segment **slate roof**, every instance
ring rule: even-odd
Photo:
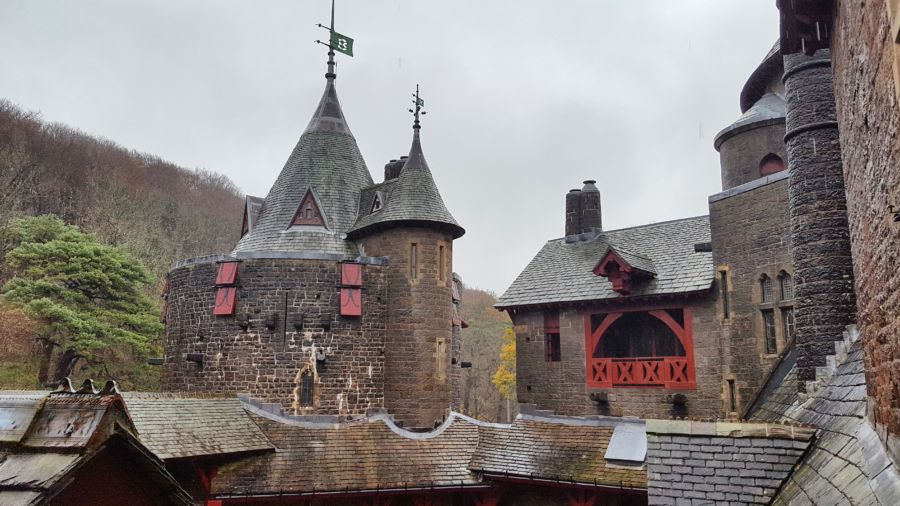
[[[644,256],[633,253],[623,249],[610,246],[607,250],[613,252],[632,267],[650,274],[656,275],[656,270],[652,260]]]
[[[496,428],[488,427],[481,428],[478,448],[469,465],[470,469],[490,474],[524,477],[536,477],[545,479],[613,487],[645,489],[647,484],[647,474],[645,465],[625,466],[608,462],[604,457],[616,424],[632,423],[643,424],[642,422],[622,419],[610,419],[605,422],[591,423],[585,420],[559,417],[552,421],[520,417],[509,427]]]
[[[454,238],[461,237],[465,232],[446,208],[423,153],[420,139],[419,128],[415,127],[410,152],[398,178],[385,183],[376,188],[369,188],[361,194],[359,207],[360,213],[357,221],[349,232],[350,237],[360,237],[383,228],[395,226],[413,225],[444,228],[450,232]],[[381,209],[375,212],[371,212],[374,193],[378,190],[385,192],[386,198]]]
[[[274,448],[259,428],[247,415],[242,404],[237,398],[198,394],[158,393],[123,393],[124,398],[141,441],[149,450],[162,459],[231,454],[264,450],[270,450]]]
[[[734,135],[747,129],[752,126],[765,122],[784,121],[786,113],[786,104],[783,98],[771,92],[766,92],[763,96],[730,125],[718,133],[714,139],[714,147],[718,150],[723,142]]]
[[[782,394],[782,389],[774,389],[774,393],[762,399],[752,416],[763,419],[790,420],[815,424],[819,429],[819,434],[811,449],[781,489],[772,504],[868,504],[891,505],[900,504],[900,474],[892,463],[876,433],[866,419],[866,383],[861,340],[849,345],[846,357],[836,368],[828,383],[804,400],[799,394],[792,405],[785,407],[792,397]]]
[[[760,423],[755,424],[743,423],[648,420],[648,501],[652,505],[695,504],[768,504],[811,442],[815,429]]]
[[[594,275],[592,271],[608,247],[625,250],[649,259],[656,270],[656,277],[634,283],[630,297],[669,294],[679,294],[708,290],[714,281],[714,271],[711,252],[694,252],[694,244],[711,241],[708,215],[641,226],[602,232],[595,237],[589,236],[584,240],[577,240],[578,236],[551,240],[543,247],[495,304],[499,308],[538,304],[617,299],[625,297],[612,290],[612,284],[605,278]]]
[[[277,179],[266,197],[252,230],[239,241],[233,252],[289,251],[294,252],[317,252],[355,258],[358,254],[356,246],[345,240],[345,235],[356,220],[359,194],[361,190],[372,185],[373,181],[342,112],[333,79],[329,78],[322,98],[306,130],[302,135]],[[326,221],[327,228],[310,226],[290,226],[302,198],[311,187]]]
[[[773,45],[764,57],[762,61],[752,73],[746,82],[740,94],[740,108],[742,113],[747,111],[765,94],[771,90],[770,84],[775,80],[780,79],[784,71],[783,60],[779,39]]]
[[[295,422],[254,414],[253,419],[277,447],[277,452],[248,458],[220,467],[212,489],[212,495],[254,495],[276,493],[297,494],[332,491],[451,486],[478,485],[477,477],[466,468],[478,442],[478,426],[465,418],[453,417],[437,432],[419,435],[402,432],[378,417],[338,425]]]

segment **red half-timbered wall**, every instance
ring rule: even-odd
[[[671,308],[683,312],[682,324],[675,320],[667,309],[628,308],[604,313],[599,325],[593,328],[591,311],[584,312],[585,336],[586,383],[589,388],[623,388],[660,387],[672,389],[696,389],[693,337],[690,308]],[[683,348],[685,355],[663,356],[605,357],[595,357],[594,352],[611,326],[625,314],[635,312],[642,312],[659,320],[673,333]]]

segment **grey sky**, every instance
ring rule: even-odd
[[[745,80],[777,38],[777,11],[772,0],[636,1],[338,0],[336,29],[356,39],[355,59],[338,55],[338,91],[346,115],[375,181],[382,180],[384,163],[407,152],[411,137],[411,119],[406,111],[410,93],[419,82],[428,107],[422,132],[425,153],[448,207],[468,233],[455,243],[455,268],[469,284],[502,292],[546,240],[563,235],[565,192],[589,178],[597,179],[602,195],[604,229],[610,229],[707,213],[707,196],[720,190],[718,156],[712,146],[713,135],[739,116],[738,95]],[[203,167],[229,175],[245,192],[264,197],[305,126],[324,88],[325,50],[312,41],[328,35],[314,24],[328,21],[329,0],[277,1],[50,1],[0,0],[0,95],[44,116],[188,167]]]

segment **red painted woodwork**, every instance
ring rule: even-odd
[[[612,283],[614,291],[623,295],[628,295],[631,291],[632,266],[618,255],[611,247],[604,255],[593,270],[595,275],[605,277]]]
[[[306,193],[299,205],[290,225],[302,225],[325,226],[324,218],[310,188]]]
[[[679,325],[666,310],[655,308],[628,308],[607,314],[595,330],[591,330],[591,312],[587,311],[584,316],[585,330],[586,383],[589,388],[618,388],[659,387],[671,389],[695,389],[696,385],[691,314],[689,308],[669,308],[683,310],[684,326]],[[624,312],[644,311],[663,322],[675,335],[685,350],[685,356],[660,357],[596,358],[593,354],[603,336],[614,322],[622,317]]]
[[[214,310],[214,315],[220,316],[227,315],[233,315],[235,311],[236,289],[235,287],[221,287],[217,289]]]
[[[361,289],[357,288],[342,288],[340,295],[340,314],[343,316],[361,316],[362,312],[361,303]]]
[[[594,506],[597,498],[595,494],[592,494],[588,492],[580,491],[582,492],[570,493],[568,496],[568,506]]]
[[[350,287],[362,287],[362,265],[355,263],[341,263],[342,273],[342,285]]]
[[[361,316],[362,312],[361,302],[362,288],[362,265],[355,263],[342,263],[341,268],[340,314],[343,316]]]
[[[559,313],[558,311],[544,311],[544,333],[558,333],[560,328]]]
[[[235,284],[239,262],[223,262],[219,264],[217,273],[216,282],[215,282],[217,286],[231,286]]]
[[[502,498],[502,490],[496,489],[491,489],[480,496],[473,498],[473,506],[498,506],[501,498]]]
[[[223,506],[223,501],[219,499],[209,499],[205,502],[206,506]]]

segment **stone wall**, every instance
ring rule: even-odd
[[[592,415],[635,416],[651,418],[668,418],[672,416],[719,417],[723,412],[722,362],[720,342],[721,336],[714,297],[707,295],[687,304],[692,317],[697,388],[691,390],[656,388],[633,388],[587,389],[585,347],[586,342],[584,309],[560,309],[560,334],[561,360],[557,362],[546,361],[545,343],[542,311],[519,310],[511,314],[517,338],[517,398],[520,403],[533,404],[539,409],[566,415]],[[672,396],[680,393],[686,395],[687,403],[684,408],[674,407]],[[592,393],[607,393],[607,403],[599,403],[588,397]],[[612,309],[596,307],[588,310],[597,313]]]
[[[723,386],[728,389],[727,379],[734,379],[736,389],[737,413],[742,413],[751,402],[788,341],[783,320],[783,310],[793,306],[793,299],[783,300],[779,284],[780,273],[793,274],[790,238],[787,173],[781,173],[710,197],[710,221],[713,250],[713,261],[717,271],[715,292],[717,299],[717,314],[722,326]],[[772,311],[774,315],[777,347],[777,354],[767,353],[762,308]],[[762,275],[768,276],[773,282],[774,303],[764,305],[760,281]],[[722,298],[722,275],[727,276],[729,315],[725,317]]]
[[[783,139],[785,131],[784,118],[769,120],[752,125],[744,131],[737,133],[729,133],[727,138],[719,147],[722,184],[722,189],[726,190],[750,182],[760,177],[759,168],[762,158],[769,153],[773,153],[785,160],[786,155]]]
[[[452,363],[452,351],[459,348],[453,344],[452,319],[452,237],[447,233],[425,228],[393,228],[362,239],[366,254],[390,257],[390,264],[386,270],[387,290],[387,321],[385,343],[385,406],[398,422],[408,427],[432,427],[446,418],[451,402],[451,381],[460,363]],[[418,272],[412,276],[410,258],[412,244],[416,244]],[[444,247],[444,265],[439,266],[440,247]]]
[[[886,431],[893,436],[890,446],[896,459],[900,457],[900,343],[900,223],[896,223],[888,211],[888,205],[900,206],[900,147],[898,143],[900,124],[894,78],[894,60],[897,47],[891,39],[887,10],[884,0],[873,0],[865,3],[837,2],[834,35],[834,80],[853,257],[860,333],[864,344],[868,391],[870,398],[870,417],[884,440]]]
[[[813,55],[795,54],[785,56],[786,140],[790,177],[790,198],[791,234],[796,292],[796,342],[799,386],[805,389],[805,381],[816,380],[816,368],[826,366],[826,357],[835,353],[834,342],[841,339],[846,326],[855,322],[855,305],[846,200],[834,100],[830,52],[821,49]]]
[[[289,413],[295,413],[295,396],[299,373],[305,370],[312,372],[317,380],[314,407],[302,413],[363,415],[368,408],[383,407],[384,349],[386,306],[386,266],[364,265],[363,270],[363,315],[359,317],[339,317],[340,264],[333,261],[274,259],[242,260],[238,270],[236,315],[249,315],[249,327],[243,331],[235,316],[213,316],[217,263],[210,262],[187,265],[170,271],[163,385],[166,390],[177,390],[248,394],[253,398],[281,405]],[[201,354],[202,364],[187,360],[187,354]],[[275,314],[273,329],[266,328],[265,320]],[[303,329],[294,327],[302,315]],[[324,353],[324,361],[316,360],[317,352]]]

